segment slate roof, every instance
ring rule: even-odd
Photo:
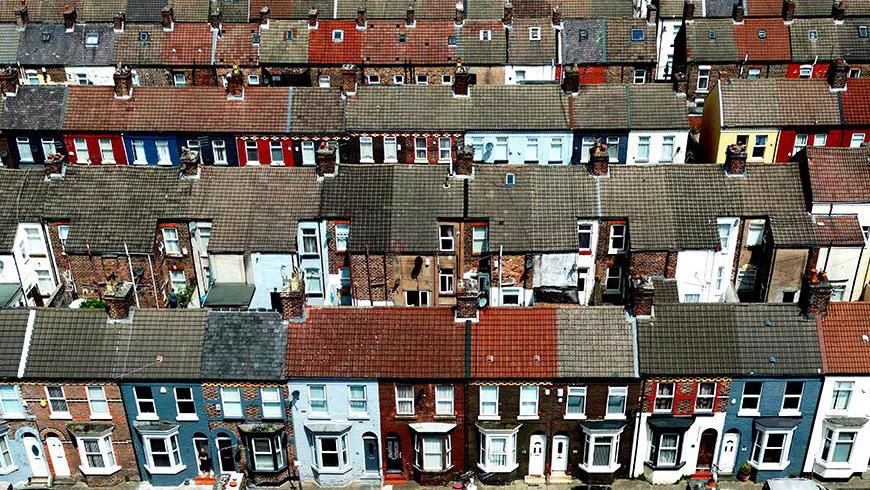
[[[822,363],[815,320],[809,320],[800,315],[800,307],[790,304],[733,304],[664,304],[656,306],[655,316],[650,319],[638,319],[638,332],[640,356],[640,373],[645,374],[702,376],[727,374],[742,375],[820,375]],[[689,352],[704,352],[703,356],[686,355]]]
[[[432,20],[417,22],[414,28],[406,28],[404,20],[385,21],[370,21],[367,29],[361,33],[361,58],[364,63],[392,65],[420,64],[429,65],[455,65],[459,50],[455,47],[449,47],[449,37],[457,35],[457,30],[452,20]]]
[[[602,85],[582,85],[573,105],[574,128],[584,129],[688,129],[688,120],[684,98],[678,98],[668,84],[602,84]]]
[[[170,3],[170,0],[127,0],[126,17],[129,22],[133,22],[154,23],[159,24],[161,20],[161,9]]]
[[[522,18],[514,20],[512,29],[509,31],[508,52],[507,62],[511,64],[524,65],[548,65],[558,61],[556,37],[556,32],[552,27],[548,11],[546,17],[534,18]],[[540,29],[540,40],[530,40],[530,30],[533,26]]]
[[[859,221],[857,215],[853,214],[847,215],[836,215],[814,216],[817,232],[819,236],[819,244],[824,245],[850,247],[863,247],[865,244],[865,238]]]
[[[118,12],[125,12],[127,5],[127,0],[81,0],[75,3],[82,4],[78,10],[78,18],[86,22],[108,22],[112,21],[114,14]]]
[[[607,61],[607,25],[605,19],[588,19],[567,18],[563,20],[563,44],[562,51],[564,62],[570,64],[603,63]],[[582,38],[580,34],[585,34]]]
[[[842,148],[827,148],[808,147],[806,151],[808,175],[812,202],[823,202],[866,203],[870,202],[870,148],[865,147],[852,149]]]
[[[634,7],[632,2],[621,0],[568,0],[570,1],[552,2],[560,7],[564,17],[594,17],[598,16],[611,18],[630,17],[634,15]],[[528,0],[533,2],[536,0]]]
[[[342,307],[338,308],[314,308],[307,310],[307,319],[300,323],[289,323],[286,367],[288,377],[397,378],[460,378],[464,377],[465,331],[464,324],[455,322],[452,307],[388,307],[362,308]]]
[[[830,17],[832,10],[831,2],[825,0],[795,0],[796,6],[796,16],[809,17]],[[865,16],[870,15],[870,5],[865,2],[857,1],[851,1],[846,3],[846,16]]]
[[[469,87],[470,97],[455,97],[450,86],[430,85],[426,86],[406,85],[402,86],[370,86],[360,87],[356,95],[347,102],[346,128],[351,131],[380,130],[484,130],[488,129],[511,130],[568,130],[568,105],[567,98],[557,85],[522,86],[494,86],[474,85]],[[427,111],[420,111],[419,107],[426,107]]]
[[[308,59],[309,33],[306,21],[273,20],[270,23],[269,29],[260,30],[261,42],[259,50],[259,61],[263,64],[296,63],[306,63]],[[293,31],[292,40],[288,40],[287,31]]]
[[[847,19],[842,25],[838,25],[829,19],[796,19],[790,29],[791,48],[794,62],[813,62],[817,56],[819,60],[830,61],[842,57],[851,63],[870,60],[870,38],[860,38],[858,34],[858,27],[870,25],[867,19]],[[811,32],[815,33],[815,39],[810,37]]]
[[[819,333],[825,372],[833,374],[870,374],[870,339],[870,306],[869,302],[832,302],[828,308],[828,315],[819,321]]]
[[[556,309],[558,357],[557,371],[558,377],[637,377],[635,343],[632,324],[627,320],[624,308],[617,306],[607,307],[566,307]]]
[[[13,64],[17,63],[18,48],[21,36],[21,35],[14,24],[0,24],[0,64]]]
[[[583,19],[565,18],[564,23],[562,54],[565,64],[608,63],[624,63],[653,62],[656,57],[656,26],[648,24],[645,19],[631,18]],[[643,40],[632,40],[632,32],[636,28],[643,32]]]
[[[199,379],[201,375],[201,364],[204,334],[208,318],[207,309],[136,309],[134,313],[132,322],[118,324],[120,329],[118,375],[123,379]],[[158,356],[162,356],[161,362],[155,363]]]
[[[831,92],[825,80],[767,79],[752,80],[738,79],[717,82],[721,95],[720,101],[722,108],[722,127],[754,127],[825,126],[839,125],[841,120],[837,94]],[[794,100],[800,100],[801,104],[795,104]]]
[[[467,64],[480,64],[503,65],[507,62],[507,36],[503,24],[500,20],[466,20],[459,34],[459,44],[457,50],[457,56]],[[481,33],[484,29],[490,31],[490,40],[481,40]]]
[[[501,379],[544,379],[553,378],[558,375],[556,311],[553,307],[516,309],[506,308],[487,308],[479,312],[479,322],[472,324],[471,351],[471,375],[476,378]]]
[[[0,377],[9,378],[17,376],[21,356],[24,344],[26,330],[30,312],[28,309],[0,309],[0,329],[3,333],[0,337]]]
[[[3,129],[10,130],[61,131],[64,118],[68,92],[66,86],[42,86],[20,85],[16,96],[6,98],[3,104]]]
[[[287,325],[282,320],[280,313],[276,312],[246,311],[239,312],[225,311],[209,311],[203,346],[202,367],[202,378],[207,379],[260,380],[280,380],[284,378],[284,365],[287,341]]]
[[[110,24],[86,24],[76,25],[73,32],[67,33],[63,24],[40,24],[30,23],[26,28],[20,40],[18,52],[18,61],[23,65],[76,66],[112,66],[115,32]],[[98,34],[98,44],[94,47],[88,47],[85,43],[87,36],[94,33]],[[44,42],[44,36],[48,36],[49,40]]]
[[[225,26],[229,23],[235,23],[248,22],[249,18],[249,0],[221,0],[212,4],[212,11],[216,7],[220,12],[222,17],[222,21]]]
[[[44,308],[36,310],[36,319],[25,371],[25,378],[47,378],[100,379],[113,378],[116,374],[116,366],[119,360],[120,330],[116,324],[108,323],[106,312],[99,309],[63,309]]]

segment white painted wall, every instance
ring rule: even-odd
[[[688,138],[688,129],[677,131],[630,131],[628,139],[628,148],[626,160],[628,164],[684,163]],[[650,137],[649,161],[645,162],[637,162],[638,152],[638,144],[641,137]],[[673,153],[669,159],[663,154],[662,147],[664,136],[674,136],[674,142]]]
[[[718,437],[713,454],[718,456],[724,428],[725,412],[720,412],[696,417],[695,421],[684,434],[681,447],[681,461],[687,462],[684,466],[676,470],[666,471],[659,470],[653,471],[643,463],[650,458],[653,433],[646,422],[652,414],[647,412],[641,414],[640,422],[637,428],[639,432],[637,440],[641,446],[635,451],[634,478],[643,474],[647,480],[655,484],[672,484],[677,482],[684,476],[695,473],[700,439],[703,432],[708,429],[715,429]]]
[[[13,267],[17,265],[20,283],[25,294],[34,286],[38,287],[42,296],[46,297],[46,304],[56,292],[59,284],[54,271],[50,250],[43,227],[40,223],[19,223],[13,243],[13,252],[14,264],[8,264]],[[38,230],[40,243],[28,243],[26,229]],[[47,282],[42,288],[38,286],[39,271],[48,272],[48,276],[51,280],[50,286]]]
[[[300,221],[297,230],[297,251],[299,268],[305,280],[306,288],[306,304],[317,305],[323,304],[327,293],[328,268],[327,263],[328,252],[325,221]],[[316,231],[317,243],[317,254],[304,254],[303,237],[303,229],[312,229]],[[307,276],[305,271],[318,270],[319,286],[313,276]],[[309,295],[309,291],[320,291],[319,295],[314,293]]]
[[[674,42],[681,26],[681,19],[663,19],[659,21],[657,42],[658,56],[658,62],[656,70],[656,78],[659,80],[670,80],[671,73],[665,74],[667,66],[668,57],[674,55]]]
[[[829,248],[825,247],[820,249],[817,265],[820,270],[824,270],[827,274],[829,279],[835,287],[845,287],[842,301],[848,301],[854,296],[860,296],[860,287],[854,290],[856,270],[861,262],[863,262],[862,257],[864,251],[859,247],[835,247]]]
[[[684,302],[688,294],[700,294],[700,302],[717,302],[722,301],[732,281],[731,274],[738,243],[739,218],[717,218],[717,225],[721,223],[730,225],[730,233],[727,247],[719,251],[711,250],[688,250],[678,252],[675,276],[677,282],[680,301]],[[719,280],[719,268],[722,268],[722,280]]]
[[[114,86],[114,81],[113,76],[115,71],[114,67],[110,66],[98,67],[89,66],[85,67],[65,67],[65,71],[67,79],[67,83],[72,84],[79,84],[78,78],[78,74],[86,74],[91,85],[106,86]]]
[[[570,132],[503,133],[480,132],[467,132],[464,140],[474,148],[474,160],[479,162],[492,163],[497,160],[504,160],[504,158],[499,158],[500,146],[499,141],[507,141],[507,162],[511,164],[526,164],[526,153],[529,148],[529,140],[537,138],[537,146],[536,159],[527,163],[548,164],[566,164],[570,163],[574,135]],[[561,141],[561,161],[549,162],[549,155],[553,141]]]
[[[832,479],[847,478],[854,473],[861,473],[867,471],[870,458],[870,422],[859,429],[852,452],[849,463],[841,464],[824,463],[818,460],[823,449],[824,433],[826,426],[825,419],[831,417],[857,417],[870,418],[870,377],[864,376],[825,376],[807,453],[807,458],[804,464],[803,472],[813,472],[820,477]],[[833,392],[837,381],[854,381],[854,387],[848,409],[843,411],[832,410]]]
[[[516,65],[507,65],[505,68],[505,85],[513,85],[524,82],[551,82],[555,80],[555,65],[538,66]]]
[[[246,271],[244,257],[242,254],[211,254],[209,258],[212,269],[211,270],[214,282],[225,283],[247,283]]]
[[[828,267],[838,268],[838,275],[849,275],[846,271],[851,269],[850,285],[847,291],[852,293],[848,300],[853,301],[859,300],[870,279],[870,241],[866,241],[860,257],[850,254],[851,260],[842,254],[837,258],[844,262],[835,263],[830,259]],[[870,227],[870,203],[843,204],[837,203],[822,203],[818,202],[812,204],[812,214],[820,216],[832,214],[856,214],[860,225],[864,229]],[[825,267],[820,253],[819,268]]]
[[[0,283],[14,283],[18,284],[19,280],[13,256],[12,254],[8,254],[4,255],[0,255]]]

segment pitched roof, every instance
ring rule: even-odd
[[[470,97],[454,97],[451,86],[421,85],[400,86],[370,86],[360,87],[356,95],[347,102],[347,129],[352,131],[379,130],[443,130],[459,129],[476,130],[493,129],[568,130],[568,105],[566,97],[556,85],[511,85],[494,86],[474,85],[469,87]],[[426,107],[427,111],[421,111],[419,107]]]
[[[43,170],[25,170],[0,168],[0,249],[5,255],[11,252],[19,221],[38,220],[43,213],[43,204],[47,191]]]
[[[339,308],[312,308],[307,311],[307,319],[303,322],[289,324],[287,359],[287,375],[291,377],[411,378],[460,378],[464,376],[465,325],[454,321],[453,309],[445,307],[390,307],[360,308],[343,307]]]
[[[742,61],[747,59],[754,62],[763,61],[791,61],[791,55],[789,29],[781,19],[761,19],[747,18],[742,25],[734,25],[733,28],[738,60]]]
[[[213,40],[214,46],[213,62],[222,65],[236,65],[249,66],[258,64],[259,45],[261,41],[258,23],[233,24],[224,22],[220,34],[214,36]],[[210,30],[210,26],[204,26]]]
[[[355,20],[327,20],[320,19],[318,29],[309,31],[308,59],[311,64],[357,64],[361,62],[362,44],[363,35],[356,28]],[[334,41],[333,32],[339,30],[343,32],[342,41]]]
[[[729,79],[716,84],[721,93],[722,127],[751,127],[820,126],[839,125],[841,121],[837,94],[831,92],[825,80],[765,79],[753,80]],[[801,100],[802,104],[795,104],[794,100]]]
[[[306,21],[270,20],[270,27],[260,31],[261,41],[259,52],[259,61],[263,64],[290,63],[308,63],[309,31]],[[288,31],[293,31],[288,39]]]
[[[339,89],[332,89],[308,87],[290,87],[289,92],[290,105],[288,123],[284,131],[295,133],[321,133],[344,132],[344,103]]]
[[[635,15],[634,6],[631,2],[606,0],[570,0],[572,1],[553,2],[553,4],[560,6],[563,16],[570,17],[597,17],[620,18],[631,17]],[[537,0],[526,0],[532,2]]]
[[[623,62],[630,63],[655,61],[657,56],[656,45],[656,25],[648,24],[645,19],[631,18],[612,19],[607,19],[607,32],[606,36],[607,50],[607,61],[611,63],[616,62]],[[634,33],[638,31],[643,33],[642,40],[637,40]]]
[[[84,24],[76,25],[73,32],[66,32],[64,24],[38,24],[32,23],[27,25],[19,43],[18,60],[22,65],[99,66],[112,66],[113,56],[114,40],[115,34],[111,24]],[[91,48],[85,41],[92,35],[97,35],[97,44]]]
[[[574,120],[575,127],[581,129],[688,129],[688,122],[685,99],[677,97],[669,85],[663,84],[604,84],[602,85],[585,85],[581,87],[573,106]]]
[[[455,65],[458,54],[458,48],[449,46],[449,38],[457,34],[457,30],[452,20],[430,20],[417,22],[414,28],[406,27],[404,20],[392,21],[370,21],[368,27],[361,35],[361,55],[363,63],[395,65],[419,64],[430,65]]]
[[[18,49],[20,40],[22,36],[14,24],[0,24],[0,63],[5,64],[15,64],[18,60]]]
[[[832,12],[831,2],[824,0],[795,0],[796,6],[796,15],[803,17],[829,17]],[[870,15],[870,5],[865,2],[855,1],[857,2],[847,2],[846,7],[846,14],[849,16],[855,16],[860,15],[865,16]]]
[[[704,61],[732,61],[738,59],[737,43],[735,39],[733,22],[729,19],[699,19],[694,22],[685,25],[686,47],[686,55],[688,59],[695,62]]]
[[[812,202],[839,202],[870,203],[870,148],[832,148],[808,147],[806,151],[808,175]]]
[[[632,18],[622,18],[582,19],[566,18],[563,22],[564,27],[562,53],[565,64],[602,63],[633,63],[654,61],[656,56],[656,27],[647,23],[644,19]]]
[[[847,90],[839,94],[842,102],[843,117],[845,124],[853,126],[865,126],[870,125],[870,80],[853,78],[848,80]]]
[[[117,324],[120,329],[118,372],[118,376],[124,379],[198,379],[201,375],[201,359],[203,351],[203,339],[208,316],[207,309],[136,309],[134,313],[132,322]]]
[[[161,11],[164,6],[170,4],[170,0],[127,0],[126,17],[129,22],[160,23],[161,19]]]
[[[0,377],[10,378],[16,376],[18,371],[21,357],[23,350],[27,326],[30,313],[29,309],[0,309],[0,329],[3,333],[0,337]]]
[[[836,24],[829,18],[823,19],[796,19],[790,29],[790,36],[793,60],[797,62],[809,62],[817,60],[830,61],[840,58],[844,58],[853,63],[870,60],[870,38],[860,38],[858,26],[868,26],[867,19],[848,19],[842,24]]]
[[[515,20],[509,34],[507,62],[511,64],[549,65],[558,62],[556,35],[556,30],[552,27],[549,12],[545,12],[546,17],[532,18],[520,18]],[[531,29],[535,29],[539,34],[538,39],[532,39]]]
[[[501,21],[487,20],[466,20],[459,34],[457,56],[467,64],[481,64],[504,65],[507,61],[507,34]],[[484,31],[489,31],[489,40],[482,39]]]
[[[558,356],[558,377],[630,377],[637,376],[635,361],[636,357],[633,327],[622,307],[616,306],[608,307],[566,307],[556,309]]]
[[[115,377],[119,353],[120,329],[114,324],[108,323],[105,311],[97,309],[57,309],[46,308],[36,310],[36,317],[33,334],[29,349],[25,372],[25,378],[51,378],[102,379]]]
[[[819,320],[819,332],[825,373],[854,374],[870,374],[870,302],[834,302],[829,305],[827,316]]]
[[[521,309],[499,308],[486,308],[479,313],[479,322],[472,324],[471,349],[471,375],[476,378],[490,378],[531,379],[554,378],[559,374],[557,367],[558,362],[556,317],[554,308],[529,308]]]
[[[791,304],[664,304],[656,306],[655,316],[650,319],[637,319],[641,374],[673,375],[819,375],[822,365],[815,320],[809,320],[801,316],[799,307]],[[704,352],[703,356],[686,355],[687,352]]]
[[[607,24],[605,19],[587,19],[567,18],[563,20],[562,53],[565,64],[604,63],[607,59]]]
[[[191,66],[204,65],[216,62],[211,57],[212,52],[219,51],[222,55],[226,50],[223,43],[218,43],[214,41],[212,32],[209,25],[205,23],[190,24],[186,23],[176,23],[173,30],[168,32],[164,31],[159,35],[161,39],[162,54],[158,63],[169,65]],[[237,32],[235,28],[230,32]],[[234,36],[229,36],[231,40]],[[245,64],[240,60],[240,64]],[[215,46],[213,51],[213,42]]]
[[[116,64],[135,66],[163,65],[164,40],[173,36],[176,31],[164,32],[160,25],[146,24],[137,24],[130,22],[125,25],[124,32],[116,34],[113,61]],[[203,56],[202,62],[207,61],[207,56]]]
[[[279,380],[284,378],[284,365],[287,341],[287,326],[278,312],[253,311],[209,311],[207,327],[204,338],[202,362],[202,377],[206,379],[263,380]]]
[[[857,215],[853,214],[837,215],[814,216],[820,245],[851,247],[863,247],[865,244],[865,238]]]
[[[3,104],[4,113],[2,129],[13,130],[59,131],[62,127],[67,101],[68,92],[66,86],[39,86],[23,85],[18,87],[16,96],[6,98]]]

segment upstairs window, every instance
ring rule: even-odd
[[[519,415],[522,417],[537,417],[538,413],[538,400],[539,390],[538,386],[534,385],[532,386],[522,386],[520,392],[520,406]]]
[[[454,415],[454,389],[452,385],[435,385],[435,411],[436,415],[450,416]]]
[[[657,384],[654,411],[661,412],[670,412],[673,408],[675,389],[675,383],[671,382],[663,383],[661,382]]]
[[[318,255],[317,234],[317,229],[315,228],[305,227],[301,229],[303,254],[308,255]]]
[[[864,39],[870,37],[870,31],[868,31],[868,26],[864,25],[859,25],[857,29],[858,31],[858,37]]]
[[[243,418],[244,414],[242,406],[242,400],[240,388],[226,388],[222,387],[220,390],[222,413],[224,418]]]
[[[341,252],[346,251],[349,237],[350,228],[350,224],[335,224],[335,245],[336,251]]]
[[[85,39],[85,46],[91,48],[98,46],[100,38],[99,32],[87,32]]]
[[[695,407],[695,411],[712,411],[715,403],[716,389],[716,382],[702,382],[698,384],[698,391],[696,396]]]
[[[184,419],[193,420],[197,420],[196,408],[192,388],[188,387],[175,387],[174,392],[176,401],[177,417],[180,420]]]
[[[499,386],[480,386],[480,405],[479,410],[480,418],[498,418],[498,406]]]
[[[156,406],[153,397],[151,386],[136,386],[134,389],[134,394],[138,413],[137,418],[140,419],[157,419]]]
[[[799,78],[804,79],[810,79],[812,76],[813,71],[813,67],[809,65],[804,65],[800,67],[799,72]]]
[[[624,418],[626,409],[627,391],[627,387],[609,387],[606,411],[606,418]]]
[[[585,415],[586,397],[586,387],[568,387],[566,401],[566,418],[577,417],[581,417]]]
[[[619,253],[625,251],[626,247],[626,225],[622,224],[612,224],[610,231],[610,249],[609,253]]]
[[[64,391],[61,386],[46,386],[45,389],[48,402],[52,418],[70,418],[69,406],[65,397]]]
[[[540,41],[542,37],[542,31],[540,27],[529,27],[529,40],[532,41]]]
[[[414,390],[412,385],[396,385],[395,390],[397,415],[415,415],[415,409]]]
[[[643,29],[639,28],[632,28],[631,31],[630,38],[631,36],[631,41],[636,42],[644,41],[645,39],[645,33]]]
[[[177,229],[174,227],[164,227],[162,230],[163,240],[166,253],[170,255],[180,254],[181,250],[179,237]]]
[[[831,410],[842,411],[848,410],[854,385],[854,381],[839,381],[835,383],[831,406]]]
[[[796,382],[787,382],[782,402],[781,410],[796,412],[800,410],[800,405],[804,386],[803,382],[798,381]]]
[[[368,416],[367,405],[367,390],[365,385],[351,385],[348,387],[349,397],[349,412],[351,416]]]
[[[480,30],[479,33],[479,37],[481,41],[490,41],[492,37],[492,34],[490,30]]]
[[[451,225],[441,225],[439,228],[439,251],[454,251],[454,227]]]
[[[746,382],[744,384],[742,397],[741,401],[740,410],[753,411],[759,411],[760,400],[762,389],[762,382]]]
[[[309,402],[312,415],[321,416],[328,415],[328,403],[326,385],[309,385]]]
[[[472,247],[472,253],[476,254],[480,254],[488,251],[488,228],[485,226],[474,226],[472,229],[473,240]]]
[[[264,419],[283,419],[283,410],[281,398],[280,388],[274,387],[265,387],[260,389],[260,393],[262,409],[262,415]]]

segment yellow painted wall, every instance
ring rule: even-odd
[[[748,135],[747,155],[749,162],[760,163],[772,163],[774,162],[777,149],[779,130],[768,128],[743,128],[739,129],[726,129],[721,131],[718,140],[718,146],[716,150],[715,162],[720,163],[725,163],[726,150],[728,146],[737,142],[737,135]],[[767,144],[763,159],[752,158],[752,154],[755,137],[761,135],[767,135]]]
[[[708,95],[705,100],[703,111],[701,130],[699,137],[699,143],[702,148],[701,157],[702,157],[701,163],[712,163],[717,162],[716,157],[716,151],[719,146],[719,142],[721,127],[720,122],[721,122],[718,84]]]

